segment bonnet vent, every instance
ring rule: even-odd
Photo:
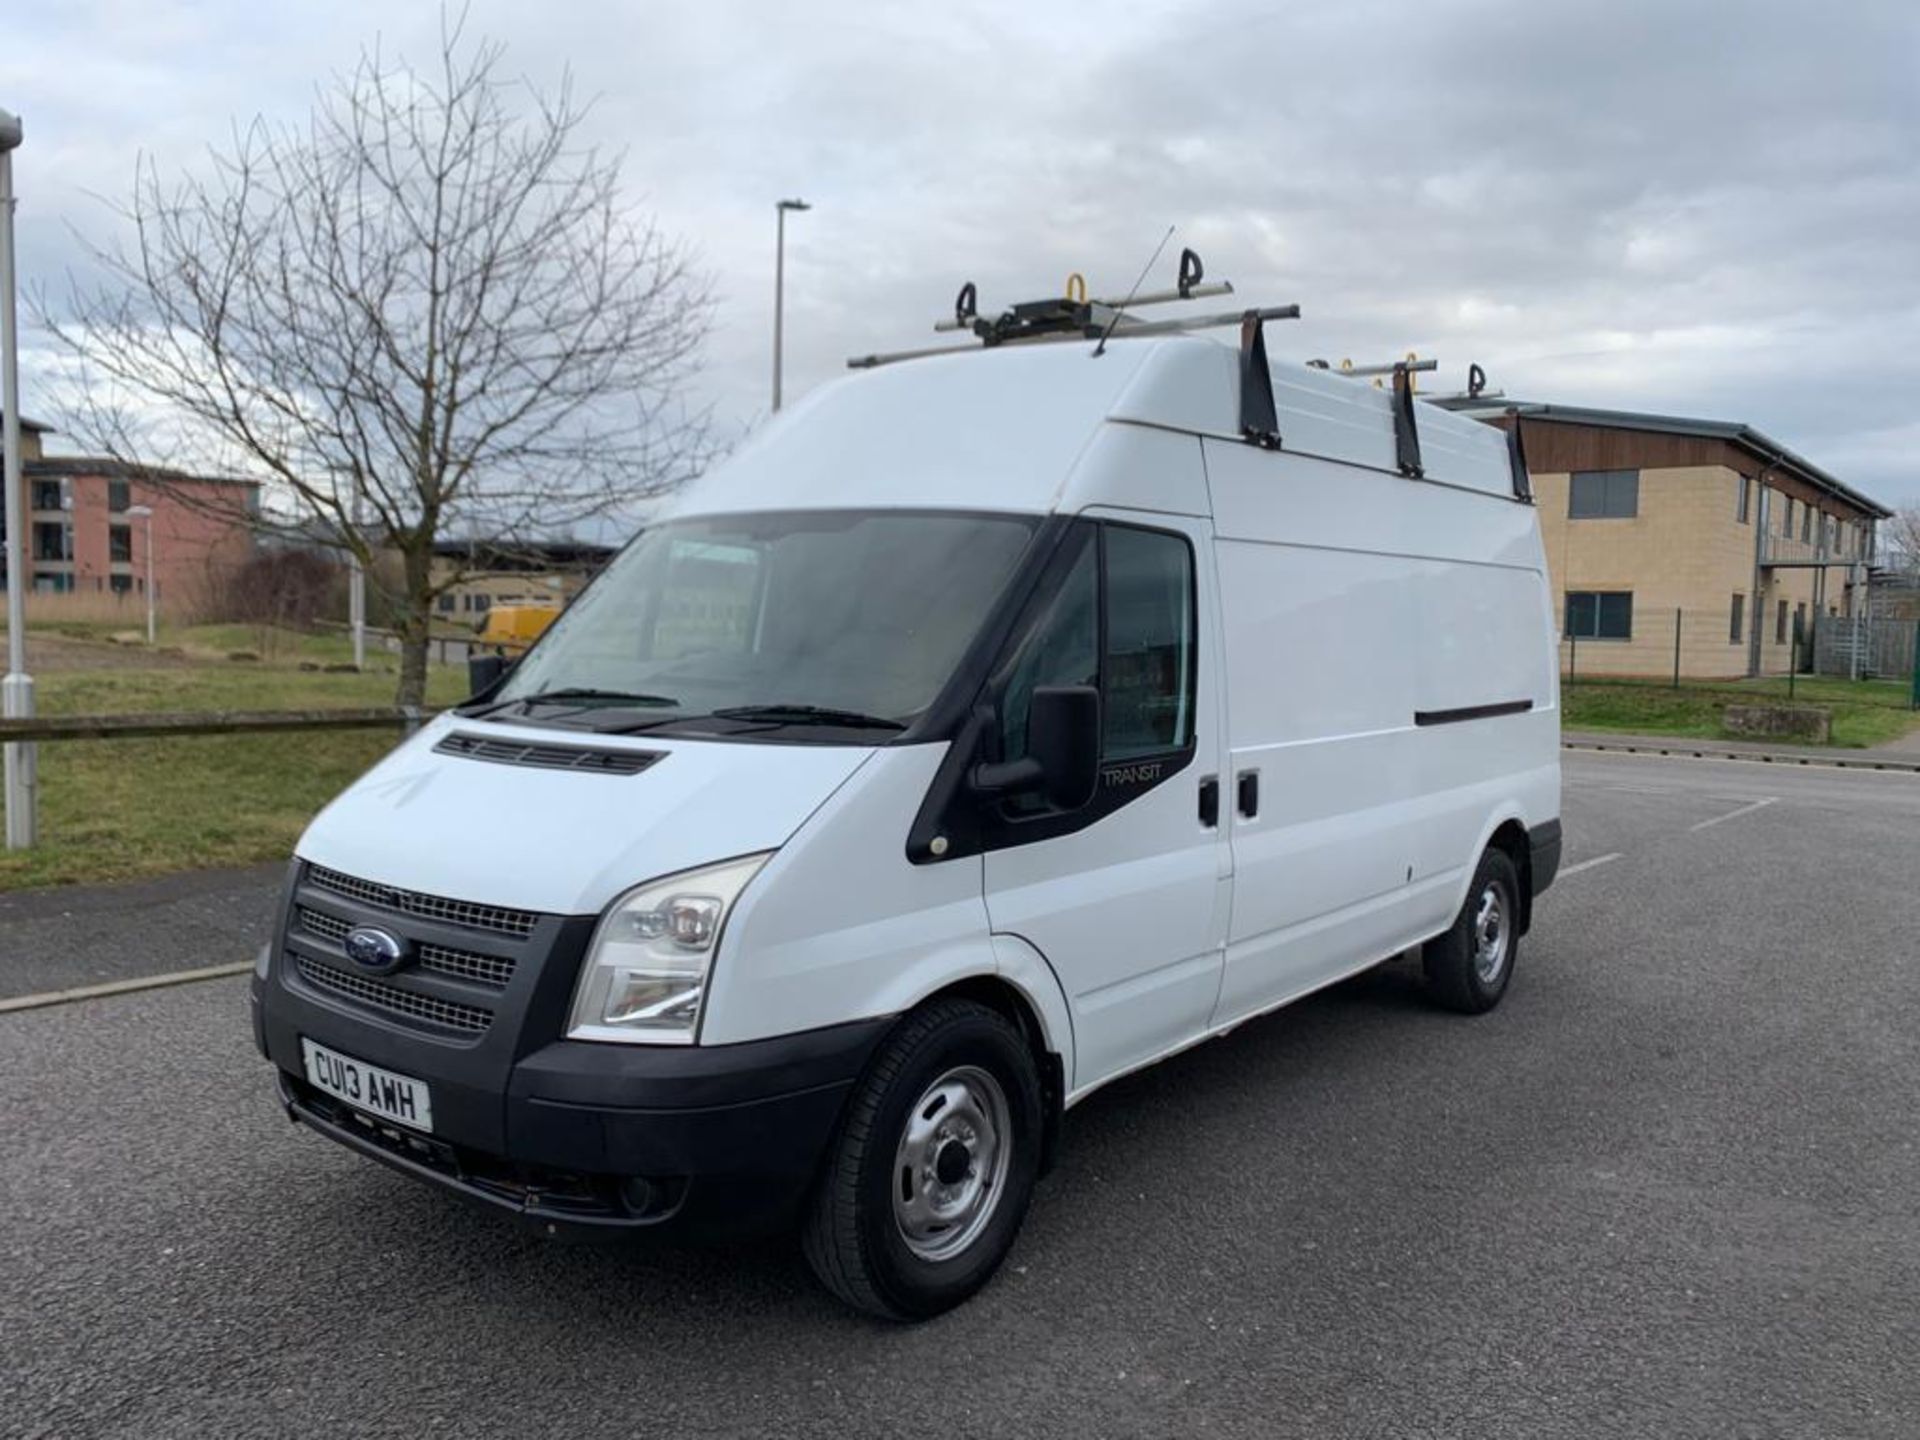
[[[507,740],[457,732],[444,737],[434,748],[434,752],[494,763],[588,773],[627,775],[638,774],[664,757],[662,752],[604,749],[579,746]]]

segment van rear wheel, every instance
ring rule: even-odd
[[[1431,995],[1439,1005],[1463,1014],[1482,1014],[1497,1005],[1507,988],[1518,953],[1519,888],[1517,872],[1509,855],[1497,848],[1489,848],[1482,856],[1460,912],[1450,930],[1423,946],[1423,964]]]
[[[850,1098],[802,1234],[803,1252],[819,1279],[847,1304],[896,1321],[928,1318],[959,1304],[985,1284],[1008,1253],[1024,1217],[1038,1170],[1043,1113],[1040,1074],[1019,1028],[993,1010],[967,1000],[940,1000],[910,1014],[884,1042]]]

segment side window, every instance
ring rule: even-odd
[[[1026,754],[1027,713],[1033,689],[1044,686],[1099,684],[1098,635],[1098,580],[1097,545],[1086,542],[1065,581],[1022,647],[1007,684],[1001,706],[1002,756],[1010,760]]]
[[[1106,625],[1103,760],[1114,761],[1181,748],[1189,742],[1193,732],[1194,652],[1192,550],[1181,536],[1109,525],[1104,532],[1106,551]]]
[[[1027,712],[1033,690],[1040,686],[1095,685],[1102,689],[1103,731],[1102,760],[1110,762],[1181,749],[1193,740],[1195,699],[1195,623],[1192,549],[1182,536],[1108,524],[1088,536],[1064,581],[1023,643],[1003,689],[1000,713],[1002,759],[1025,755]],[[1007,803],[1016,813],[1045,807],[1026,796]],[[1105,592],[1100,589],[1104,549]]]

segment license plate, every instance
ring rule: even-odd
[[[318,1089],[368,1113],[422,1131],[432,1133],[430,1089],[425,1082],[377,1067],[331,1050],[303,1037],[301,1042],[307,1081]]]

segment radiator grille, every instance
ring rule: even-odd
[[[491,1025],[492,1015],[488,1010],[419,993],[339,970],[304,955],[293,956],[301,977],[312,985],[353,999],[362,1004],[410,1019],[473,1035],[483,1034]]]
[[[481,954],[430,943],[419,943],[416,948],[416,960],[420,967],[497,988],[505,988],[516,970],[513,958]],[[352,927],[351,923],[332,915],[305,907],[297,907],[297,920],[304,931],[340,944]]]
[[[422,942],[417,949],[419,966],[497,988],[504,988],[512,978],[516,963],[511,959],[484,955]]]
[[[439,753],[504,764],[602,774],[629,775],[640,773],[662,758],[662,753],[641,750],[607,749],[501,739],[463,733],[453,733],[442,739],[434,748]]]
[[[306,877],[309,884],[356,901],[434,920],[521,937],[531,934],[539,917],[529,912],[421,894],[351,877],[317,866],[309,866]]]

